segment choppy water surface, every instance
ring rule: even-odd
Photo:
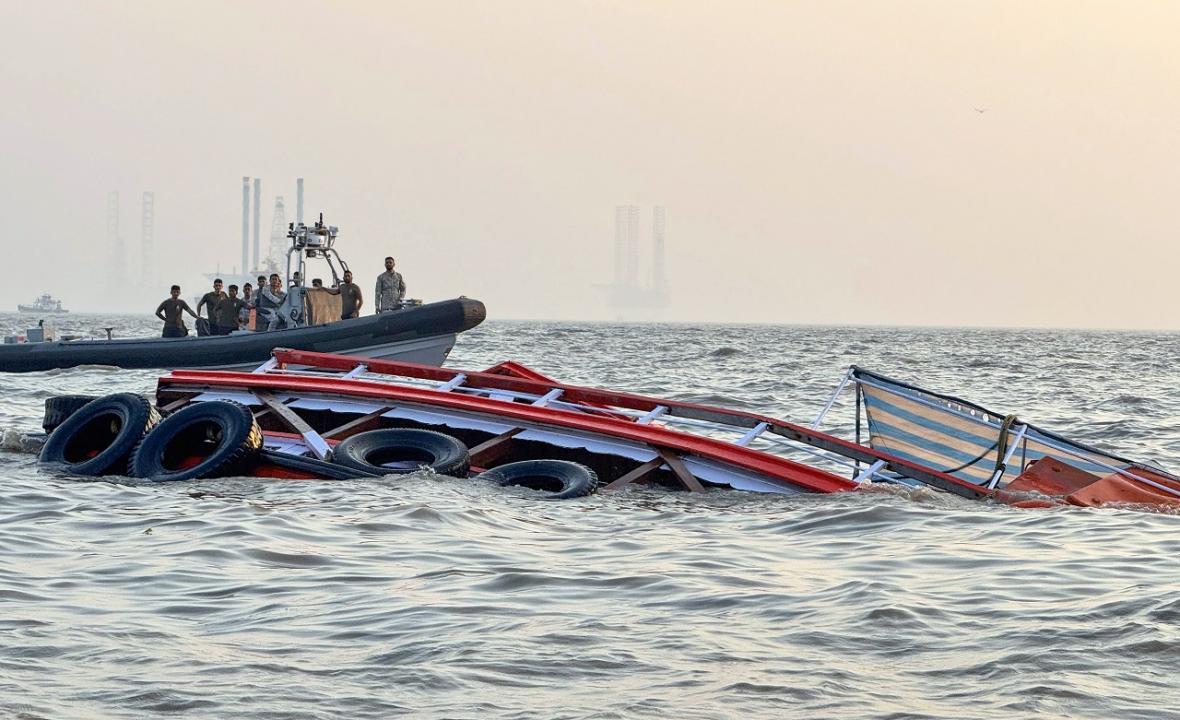
[[[382,718],[403,715],[462,718],[798,717],[803,718],[1176,718],[1180,704],[1180,516],[1110,510],[1016,511],[925,492],[789,498],[720,491],[698,496],[644,489],[556,504],[464,481],[426,476],[350,482],[222,480],[147,486],[78,481],[41,473],[32,454],[0,450],[0,716],[36,718],[181,716],[199,718]],[[1096,444],[1176,468],[1180,452],[1179,336],[1170,334],[995,330],[628,326],[493,322],[462,336],[449,365],[476,368],[511,358],[568,381],[757,409],[796,420],[812,419],[850,362],[954,393]],[[95,368],[0,378],[0,428],[37,428],[44,398],[59,393],[151,392],[156,374]],[[145,318],[71,318],[79,326],[155,329]],[[848,427],[851,405],[838,405],[829,426]]]

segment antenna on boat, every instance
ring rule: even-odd
[[[309,281],[306,265],[308,259],[318,258],[327,262],[335,286],[340,283],[342,274],[349,269],[347,264],[335,249],[334,244],[339,231],[337,226],[324,224],[323,212],[319,212],[319,219],[310,227],[301,222],[289,223],[287,236],[292,243],[287,251],[286,278],[288,295],[277,313],[287,327],[302,326],[307,323],[305,301],[306,289],[303,285]]]

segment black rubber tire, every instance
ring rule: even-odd
[[[46,399],[42,425],[43,429],[46,433],[51,433],[73,414],[92,401],[98,399],[98,396],[75,395],[61,395],[52,397]]]
[[[382,473],[371,472],[340,465],[310,457],[294,455],[264,450],[259,454],[259,461],[290,469],[314,473],[331,480],[349,480],[367,477],[380,477]]]
[[[470,455],[466,446],[454,437],[438,432],[415,429],[387,429],[364,432],[351,436],[337,445],[333,452],[333,462],[343,466],[380,475],[411,473],[426,467],[439,474],[466,477],[470,464]]]
[[[232,475],[249,469],[263,446],[262,433],[250,409],[239,403],[227,401],[208,401],[190,404],[164,419],[144,437],[132,454],[128,469],[130,476],[157,481],[175,481]],[[181,464],[195,457],[202,459],[188,467]]]
[[[493,482],[503,487],[512,486],[520,486],[539,491],[544,499],[568,499],[586,496],[594,492],[598,484],[598,478],[595,472],[582,464],[569,461],[542,459],[540,460],[528,460],[505,464],[482,473],[475,479]]]
[[[123,472],[127,466],[127,459],[147,432],[160,422],[159,413],[145,397],[130,393],[117,393],[91,401],[64,420],[49,437],[40,453],[40,462],[58,466],[67,472],[77,475],[96,476]]]

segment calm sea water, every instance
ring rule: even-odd
[[[698,496],[644,488],[557,504],[471,482],[425,476],[349,482],[282,482],[237,478],[151,486],[79,481],[39,472],[33,455],[13,450],[18,431],[38,429],[44,398],[60,393],[152,392],[156,373],[94,368],[0,378],[0,421],[8,446],[0,458],[0,718],[383,718],[401,716],[461,718],[1177,718],[1180,709],[1180,516],[1091,509],[1021,510],[974,503],[931,492],[886,492],[795,498],[717,491]],[[462,336],[448,365],[477,368],[513,358],[563,380],[759,410],[806,422],[819,411],[846,366],[853,363],[967,398],[1113,450],[1180,468],[1180,334],[1067,331],[626,325],[491,322]],[[112,324],[119,335],[156,329],[148,319],[79,317],[68,321],[80,330]],[[851,404],[838,405],[827,427],[849,428]]]

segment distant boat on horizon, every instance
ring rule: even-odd
[[[68,309],[63,308],[60,300],[53,298],[50,294],[46,293],[36,299],[33,303],[27,304],[18,304],[18,311],[30,313],[69,313]]]

